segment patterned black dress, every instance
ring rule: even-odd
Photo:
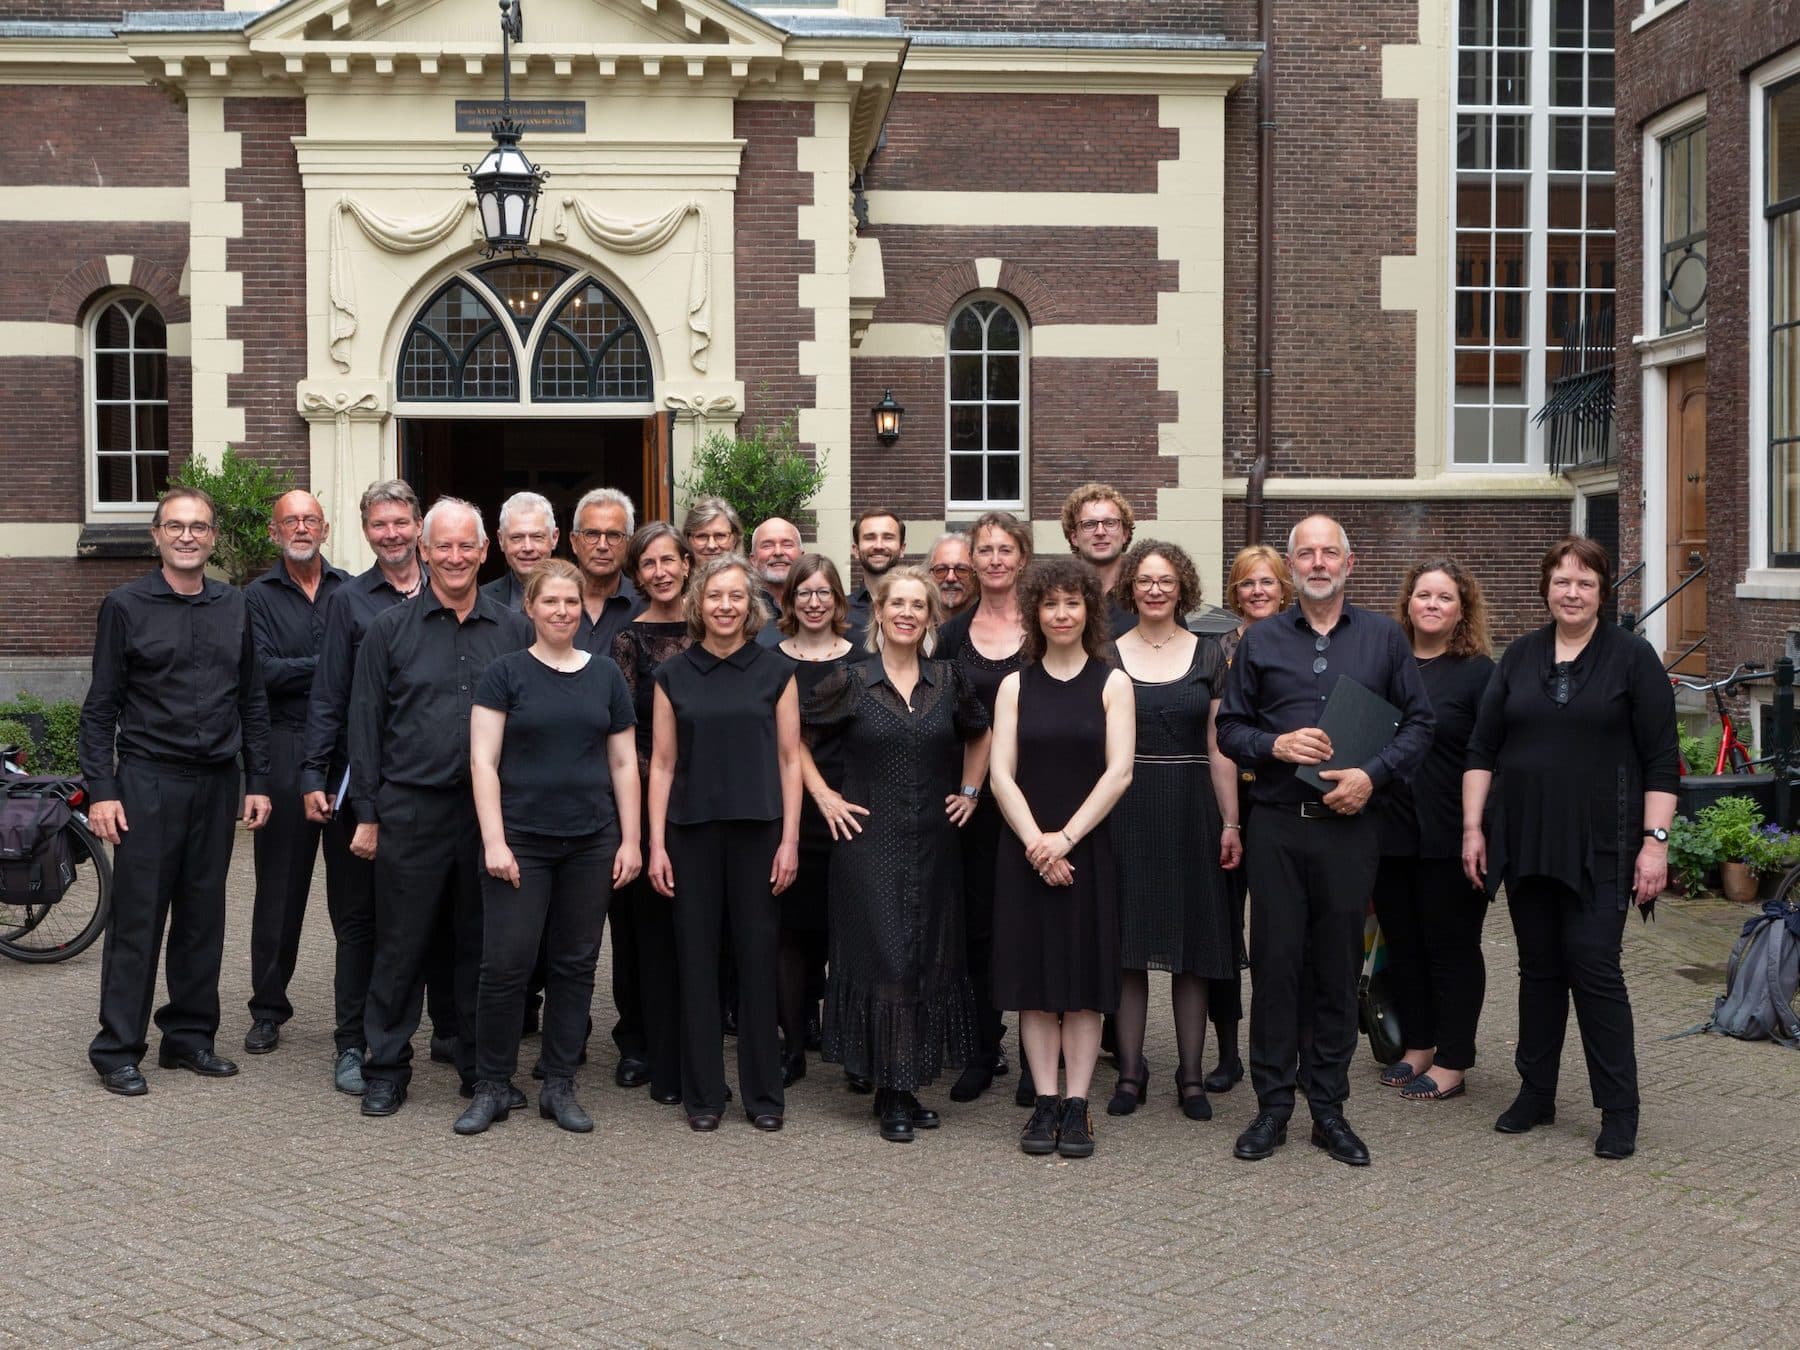
[[[845,767],[843,796],[868,810],[860,834],[832,846],[830,881],[829,970],[823,1032],[823,1057],[882,1088],[910,1092],[933,1081],[945,1064],[960,1066],[974,1050],[975,998],[965,965],[961,840],[945,811],[946,799],[960,787],[964,743],[988,730],[989,716],[955,663],[924,660],[910,706],[898,695],[878,658],[827,675],[803,711],[804,734],[814,748],[836,741]]]

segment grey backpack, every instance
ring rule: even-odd
[[[1793,1005],[1800,980],[1800,909],[1791,902],[1772,900],[1766,903],[1762,914],[1747,921],[1731,953],[1727,968],[1725,993],[1717,998],[1711,1019],[1704,1029],[1747,1040],[1769,1039],[1800,1050],[1800,1016]]]

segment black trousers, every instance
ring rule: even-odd
[[[612,991],[617,1017],[611,1033],[622,1059],[649,1060],[639,931],[641,905],[634,901],[635,882],[616,898],[606,914],[611,940]],[[652,899],[662,900],[651,891]]]
[[[121,763],[117,777],[127,828],[114,852],[114,894],[102,955],[99,1031],[89,1046],[90,1063],[102,1074],[139,1062],[145,1053],[157,978],[157,963],[167,928],[166,975],[169,999],[154,1015],[164,1044],[181,1053],[213,1048],[220,1019],[219,980],[225,927],[226,883],[238,806],[239,775],[235,763],[209,767],[187,767],[136,760]]]
[[[635,962],[629,973],[637,1010],[636,1051],[628,1050],[616,1027],[614,1034],[622,1055],[632,1053],[649,1063],[651,1092],[663,1096],[682,1091],[681,1062],[682,1006],[675,919],[677,901],[660,896],[642,875],[614,896],[608,916],[616,943],[622,928],[630,931]],[[614,969],[618,971],[618,955],[615,948]],[[620,911],[630,912],[621,923]]]
[[[978,1052],[989,1057],[997,1054],[1006,1029],[1002,1011],[993,1005],[993,960],[995,880],[1000,832],[1006,827],[992,796],[984,793],[963,832],[962,847],[966,962],[976,1001],[976,1039]]]
[[[669,826],[667,843],[675,878],[674,921],[681,986],[681,1087],[688,1114],[723,1111],[726,1089],[720,1015],[721,922],[728,916],[737,971],[739,1093],[747,1115],[782,1114],[784,1109],[777,1022],[779,899],[770,892],[769,873],[780,840],[781,822],[733,821]]]
[[[516,1071],[526,990],[541,951],[544,961],[541,1061],[546,1077],[573,1078],[585,1039],[597,960],[611,892],[611,868],[621,840],[617,829],[576,837],[508,833],[507,839],[520,871],[519,887],[482,872],[483,928],[477,1009],[476,1074],[480,1080],[508,1082]]]
[[[345,922],[372,932],[367,915],[343,915],[330,883],[333,853],[339,862],[349,857],[350,828],[340,816],[324,827],[305,818],[299,784],[304,727],[277,724],[270,731],[272,813],[266,824],[253,837],[256,886],[251,929],[251,995],[248,1006],[253,1019],[286,1023],[294,1014],[287,990],[295,968],[312,879],[321,841],[327,853],[327,906],[341,950]],[[355,1036],[339,1050],[360,1044],[360,1025]],[[341,1030],[343,1008],[337,1008]],[[360,1023],[360,1005],[355,1018]]]
[[[1594,1105],[1603,1110],[1630,1110],[1639,1107],[1633,1016],[1621,966],[1622,934],[1628,910],[1545,877],[1508,879],[1507,890],[1520,967],[1519,1036],[1515,1060],[1526,1093],[1547,1104],[1555,1099],[1570,1001],[1575,1007]]]
[[[1403,1038],[1408,1049],[1435,1049],[1434,1062],[1448,1069],[1467,1070],[1475,1063],[1475,1033],[1485,994],[1486,973],[1481,948],[1481,932],[1487,909],[1486,894],[1470,886],[1457,859],[1388,856],[1381,859],[1374,896],[1376,911],[1387,946],[1387,971]]]
[[[434,943],[450,939],[456,1004],[457,1070],[466,1083],[474,1081],[475,1021],[482,935],[478,824],[469,787],[421,788],[384,783],[376,796],[380,825],[375,861],[375,929],[374,962],[365,1009],[366,1078],[384,1078],[406,1087],[411,1075],[412,1037],[420,1023],[424,982]]]
[[[1362,962],[1362,935],[1379,859],[1375,822],[1366,815],[1305,819],[1276,806],[1258,808],[1255,831],[1247,842],[1252,990],[1249,1049],[1251,1077],[1260,1108],[1288,1118],[1293,1111],[1297,1084],[1303,1084],[1314,1118],[1341,1112],[1349,1093],[1348,1069],[1357,1041],[1357,988]]]

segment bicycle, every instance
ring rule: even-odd
[[[18,747],[0,745],[0,791],[54,792],[69,806],[68,839],[76,879],[61,897],[50,903],[0,904],[0,954],[25,963],[52,963],[67,960],[86,950],[101,934],[110,916],[113,874],[110,858],[100,840],[89,830],[86,813],[81,809],[86,800],[85,785],[79,777],[30,777],[21,762]]]
[[[1729,675],[1715,681],[1696,681],[1670,675],[1671,685],[1705,694],[1711,693],[1721,730],[1721,743],[1711,772],[1715,775],[1754,773],[1757,762],[1752,760],[1748,747],[1738,736],[1734,722],[1724,702],[1724,694],[1742,685],[1772,679],[1776,673],[1754,661],[1741,662]],[[1690,772],[1683,757],[1679,763],[1679,771],[1684,777]]]

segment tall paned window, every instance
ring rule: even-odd
[[[124,295],[100,306],[89,327],[89,418],[91,500],[97,509],[153,506],[169,481],[169,411],[167,334],[162,315],[148,300]]]
[[[1768,92],[1765,144],[1765,212],[1769,242],[1767,368],[1771,509],[1771,561],[1775,566],[1800,567],[1800,78],[1774,87]]]
[[[967,302],[951,317],[947,347],[948,442],[947,447],[948,503],[953,508],[1022,508],[1024,504],[1026,401],[1025,324],[1018,314],[999,300],[983,298]]]
[[[1543,432],[1530,421],[1560,369],[1565,339],[1612,307],[1614,286],[1613,7],[1611,0],[1459,0],[1456,84],[1452,464],[1467,467],[1527,466],[1543,462]]]
[[[1706,124],[1700,121],[1666,136],[1661,142],[1661,329],[1665,334],[1682,331],[1705,324],[1707,291],[1706,158]]]

